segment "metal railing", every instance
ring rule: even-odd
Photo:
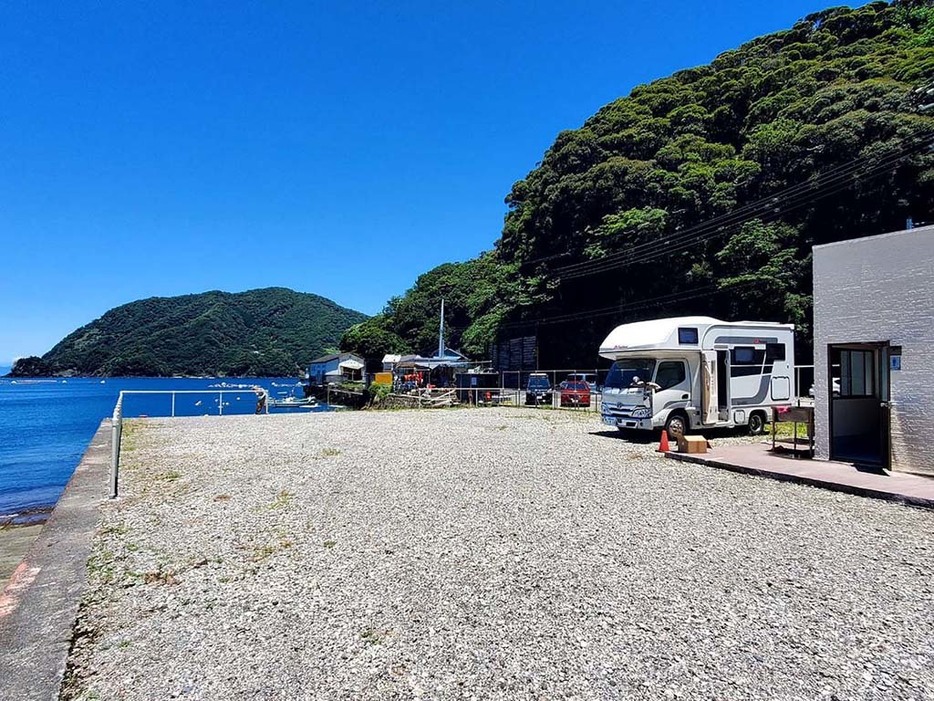
[[[171,399],[171,417],[176,417],[176,395],[218,395],[218,415],[223,415],[224,400],[224,394],[255,394],[257,398],[257,413],[269,413],[269,391],[261,387],[247,388],[217,390],[213,389],[195,390],[121,390],[114,408],[112,416],[112,447],[110,477],[110,499],[118,497],[119,465],[122,437],[123,413],[124,397],[128,395],[169,395]]]
[[[591,390],[589,403],[576,403],[569,395],[567,403],[561,404],[561,388],[557,386],[550,391],[550,398],[540,401],[536,399],[529,400],[530,393],[523,389],[498,386],[487,387],[473,386],[467,387],[437,389],[433,391],[418,389],[403,393],[396,393],[391,396],[411,399],[413,408],[431,408],[439,405],[446,400],[450,403],[452,399],[458,404],[474,406],[523,406],[562,409],[573,409],[598,412],[602,394],[595,390]]]
[[[592,394],[599,394],[596,388],[602,388],[610,369],[549,369],[514,371],[501,371],[501,385],[504,390],[522,391],[527,387],[528,379],[531,374],[544,374],[548,376],[554,392],[558,393],[561,382],[567,380],[570,375],[580,376],[586,375],[591,384]],[[796,395],[795,400],[798,405],[807,404],[810,399],[808,392],[814,383],[814,366],[809,364],[795,365],[795,385]]]
[[[523,370],[521,371],[505,370],[501,373],[503,387],[517,389],[526,388],[530,374],[543,374],[547,375],[551,384],[555,387],[572,376],[577,376],[576,380],[584,379],[597,386],[602,386],[610,368],[572,368],[562,369]]]

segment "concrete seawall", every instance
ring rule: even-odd
[[[69,651],[73,627],[81,597],[87,585],[86,566],[94,531],[99,520],[99,504],[107,495],[107,477],[110,453],[110,420],[104,420],[98,429],[45,526],[11,577],[0,599],[0,699],[57,699]]]

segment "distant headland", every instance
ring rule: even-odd
[[[238,293],[216,291],[173,297],[148,298],[117,307],[65,337],[46,354],[18,359],[8,373],[8,377],[131,376],[292,376],[298,374],[308,361],[337,347],[342,335],[349,327],[366,319],[366,314],[342,307],[325,297],[284,288],[273,287]]]

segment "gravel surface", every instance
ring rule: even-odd
[[[126,430],[121,501],[107,504],[89,567],[91,586],[82,606],[64,694],[67,699],[529,698],[934,699],[934,512],[661,459],[650,443],[630,443],[603,429],[593,414],[527,409],[481,409],[144,420]]]

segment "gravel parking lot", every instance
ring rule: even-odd
[[[660,458],[651,444],[628,443],[587,413],[502,408],[143,420],[126,431],[121,501],[106,505],[89,567],[90,588],[82,606],[63,697],[67,699],[567,698],[810,699],[934,699],[934,513]]]

